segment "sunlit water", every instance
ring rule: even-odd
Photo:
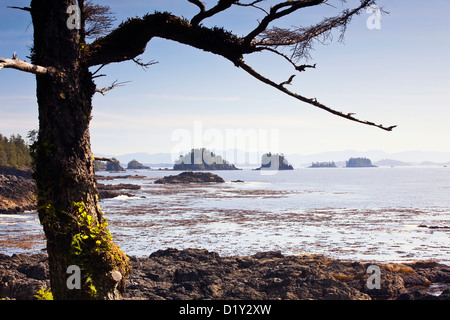
[[[268,250],[280,250],[285,254],[317,253],[336,258],[371,261],[403,261],[435,259],[450,265],[450,168],[440,167],[391,167],[385,168],[325,168],[282,171],[272,175],[265,175],[258,171],[214,171],[228,182],[223,184],[205,185],[159,185],[153,183],[156,178],[180,172],[142,170],[123,173],[100,173],[104,175],[144,174],[145,179],[117,179],[100,183],[129,183],[142,185],[141,191],[128,191],[133,197],[122,196],[112,199],[102,200],[101,205],[108,219],[110,229],[114,239],[128,255],[144,256],[159,249],[171,247],[180,248],[205,248],[223,255],[245,255]],[[20,252],[37,252],[46,246],[36,214],[28,214],[0,216],[0,252],[10,254]]]

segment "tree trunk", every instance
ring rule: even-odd
[[[37,75],[37,94],[39,109],[39,134],[35,152],[35,177],[38,188],[38,214],[46,236],[49,259],[51,290],[55,299],[121,299],[125,286],[125,279],[130,269],[127,257],[113,242],[98,202],[93,160],[90,144],[89,126],[92,108],[92,97],[95,91],[95,86],[83,56],[84,43],[83,24],[80,30],[67,28],[67,7],[77,4],[75,0],[33,0],[31,4],[34,32],[33,63],[43,66],[56,68],[55,75]],[[66,269],[73,264],[80,268],[80,286],[67,285],[70,274]],[[83,1],[79,1],[79,6],[83,7]]]

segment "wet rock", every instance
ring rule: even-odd
[[[132,299],[146,299],[151,297],[161,299],[308,299],[371,299],[368,295],[362,293],[327,274],[314,265],[320,258],[316,261],[304,260],[291,256],[284,256],[279,252],[265,252],[243,257],[221,257],[216,253],[204,250],[192,249],[181,250],[173,249],[156,251],[148,258],[131,259],[134,268],[140,268],[141,272],[131,275],[126,296]],[[142,274],[148,275],[143,279]],[[312,262],[313,266],[307,265]]]
[[[101,184],[99,183],[97,187],[98,189],[98,193],[99,199],[105,199],[114,198],[118,196],[123,195],[130,197],[135,196],[123,190],[137,190],[141,189],[141,186],[133,184],[126,184],[122,183],[113,185],[109,185]]]
[[[96,175],[96,178],[98,181],[103,180],[107,180],[124,179],[144,179],[147,177],[140,175],[124,175],[108,176]]]
[[[98,184],[98,189],[101,190],[137,190],[141,189],[141,186],[133,184],[127,184],[122,183],[118,184],[112,184],[108,185],[102,184]]]
[[[225,182],[222,178],[217,175],[207,172],[198,172],[186,171],[174,176],[166,176],[162,178],[155,181],[154,184],[163,184],[170,183],[168,184],[189,183],[221,183]]]
[[[359,300],[382,299],[423,300],[450,300],[450,286],[433,283],[430,279],[447,280],[448,267],[437,263],[432,267],[428,264],[408,264],[380,264],[381,289],[367,289],[368,276],[366,269],[371,264],[333,259],[320,255],[310,255],[286,256],[277,251],[261,252],[251,256],[240,256],[222,257],[216,253],[201,249],[188,249],[180,250],[171,248],[154,252],[150,256],[140,258],[131,256],[130,261],[133,268],[130,276],[127,280],[125,299],[149,299],[154,300],[191,299],[244,299],[248,300],[275,299],[301,300],[305,299],[326,300]],[[11,299],[33,299],[38,289],[49,287],[47,259],[45,255],[13,255],[12,257],[0,254],[0,297]],[[437,293],[430,290],[430,286],[417,286],[416,283],[424,283],[424,278],[439,289]],[[421,273],[425,269],[430,278]]]
[[[35,295],[39,289],[43,288],[45,289],[49,288],[47,257],[48,256],[41,254],[29,256],[25,255],[13,255],[12,257],[0,254],[0,298],[5,298],[21,300],[31,300],[35,299]]]

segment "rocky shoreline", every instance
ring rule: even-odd
[[[37,208],[35,190],[36,192],[36,183],[32,178],[32,174],[31,170],[8,169],[1,168],[0,173],[0,214],[17,214],[38,209]],[[113,198],[121,195],[134,196],[125,190],[138,190],[142,187],[138,185],[121,183],[113,185],[98,183],[98,195],[100,199]],[[110,180],[118,178],[139,178],[139,176],[129,176],[113,177],[98,177],[99,180]]]
[[[36,209],[36,197],[35,195],[36,185],[35,181],[30,178],[21,176],[0,174],[0,214],[15,214]]]
[[[425,261],[401,264],[396,263],[384,264],[376,264],[380,269],[380,288],[368,289],[367,284],[371,275],[366,272],[371,263],[338,260],[311,254],[292,256],[283,255],[279,252],[263,252],[250,256],[221,257],[216,253],[200,249],[168,249],[155,252],[148,257],[129,257],[133,268],[128,283],[124,299],[135,300],[264,300],[270,299],[293,300],[388,300],[450,300],[450,267],[433,261]],[[0,298],[24,300],[35,299],[34,295],[40,289],[49,287],[47,258],[46,254],[26,255],[21,254],[10,256],[0,254]]]

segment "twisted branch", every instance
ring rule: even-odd
[[[381,124],[376,124],[373,122],[359,119],[354,117],[354,113],[344,113],[340,111],[335,110],[319,102],[318,102],[316,98],[307,98],[303,96],[293,92],[285,88],[284,85],[289,83],[283,82],[278,84],[260,74],[248,65],[242,60],[241,60],[238,66],[240,67],[252,76],[262,82],[273,87],[282,92],[296,99],[309,104],[333,114],[340,117],[356,122],[371,126],[377,127],[386,131],[392,131],[397,125],[386,127]],[[292,75],[290,79],[292,82]]]

